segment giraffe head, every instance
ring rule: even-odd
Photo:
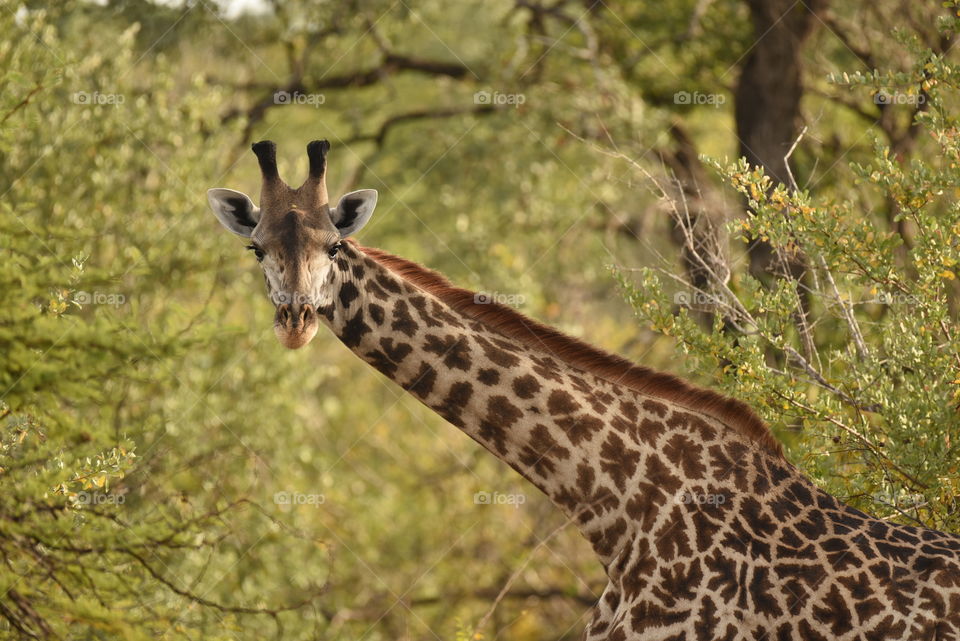
[[[208,191],[208,199],[215,216],[229,231],[251,240],[249,246],[264,271],[268,295],[276,308],[274,331],[282,344],[292,350],[303,346],[313,338],[318,328],[317,308],[329,303],[332,295],[328,285],[334,260],[343,240],[363,227],[372,215],[377,199],[377,191],[368,189],[345,194],[334,207],[330,207],[326,186],[326,155],[330,145],[325,139],[308,143],[309,176],[297,190],[290,187],[279,177],[276,160],[276,145],[269,140],[252,144],[263,176],[259,208],[245,193],[217,187]]]

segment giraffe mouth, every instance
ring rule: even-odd
[[[274,330],[276,335],[281,344],[285,347],[292,350],[302,347],[311,341],[317,332],[317,326],[315,322],[313,324],[304,327],[298,330],[291,330],[280,325],[274,324]]]
[[[317,333],[318,328],[317,315],[312,305],[306,304],[294,309],[289,305],[283,304],[277,308],[274,324],[274,332],[281,344],[289,349],[298,349],[311,341]]]

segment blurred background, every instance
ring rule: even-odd
[[[958,531],[959,350],[956,322],[958,247],[955,10],[952,3],[832,0],[546,0],[36,1],[0,0],[0,560],[0,639],[578,639],[605,580],[587,544],[533,487],[323,333],[307,348],[293,353],[277,345],[259,266],[207,209],[205,190],[225,186],[259,197],[259,173],[248,145],[264,138],[278,142],[281,175],[296,185],[306,175],[305,143],[319,137],[332,141],[327,181],[333,198],[355,188],[379,189],[379,208],[358,240],[437,268],[454,281],[609,350],[738,396],[756,406],[787,446],[790,459],[835,495],[883,518]],[[508,504],[486,504],[477,493],[523,497]]]

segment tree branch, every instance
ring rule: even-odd
[[[475,115],[492,113],[498,108],[494,106],[485,104],[468,107],[459,107],[435,109],[422,109],[394,115],[386,119],[375,133],[367,134],[358,134],[345,141],[351,143],[370,141],[374,142],[378,147],[382,146],[387,135],[392,128],[401,124],[422,120],[445,118],[468,114]]]

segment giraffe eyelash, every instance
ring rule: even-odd
[[[253,251],[258,262],[262,262],[264,256],[264,252],[260,248],[255,245],[251,244],[246,247],[247,250]]]

